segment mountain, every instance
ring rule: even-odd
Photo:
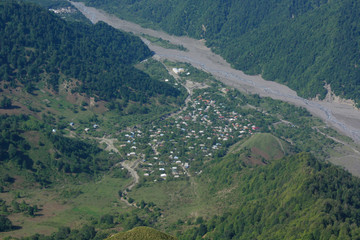
[[[227,200],[231,203],[226,214],[216,216],[186,232],[178,239],[195,239],[199,238],[208,239],[356,239],[360,236],[359,225],[359,179],[354,177],[342,170],[329,164],[319,162],[308,154],[301,153],[296,155],[277,160],[267,165],[253,169],[244,169],[240,171],[236,167],[221,168],[217,165],[212,166],[214,171],[204,172],[202,179],[206,181],[213,179],[208,184],[212,186],[216,185],[219,187],[215,191],[227,192]],[[213,177],[216,170],[220,176],[225,170],[232,180],[230,184],[226,184],[221,178]]]
[[[309,0],[253,1],[249,0],[211,1],[164,1],[160,0],[152,1],[138,0],[134,1],[122,0],[110,0],[106,1],[92,0],[85,0],[88,5],[98,7],[129,20],[134,21],[149,27],[160,28],[172,34],[181,35],[188,35],[192,37],[205,39],[208,46],[221,55],[235,67],[251,74],[260,74],[266,79],[282,83],[297,91],[299,95],[310,98],[318,97],[323,99],[329,90],[328,85],[335,94],[341,97],[351,99],[359,105],[360,75],[359,60],[360,54],[358,50],[360,29],[360,6],[358,2],[350,0],[341,1]]]
[[[0,1],[1,56],[0,137],[0,219],[2,223],[0,238],[39,239],[105,239],[111,236],[116,239],[143,238],[175,239],[168,235],[143,226],[153,227],[183,239],[356,239],[359,235],[359,179],[325,161],[332,154],[343,160],[347,153],[353,157],[356,150],[349,149],[353,143],[311,116],[306,110],[280,101],[242,93],[217,81],[211,76],[186,64],[151,59],[152,53],[137,37],[116,30],[101,22],[93,26],[77,22],[66,22],[54,14],[31,4],[13,1]],[[171,75],[172,68],[184,68],[184,74]],[[191,89],[186,101],[183,85]]]
[[[160,94],[175,97],[179,95],[179,91],[165,83],[152,79],[145,73],[136,69],[133,65],[151,56],[151,52],[139,38],[116,30],[104,23],[100,23],[93,26],[76,22],[70,23],[62,20],[44,9],[31,5],[5,1],[0,4],[1,20],[1,42],[2,46],[0,54],[0,74],[2,82],[7,86],[15,87],[20,84],[24,85],[29,93],[40,80],[44,80],[49,88],[56,92],[60,91],[58,86],[63,82],[69,82],[69,85],[76,85],[72,91],[83,93],[103,100],[122,99],[126,102],[130,100],[145,103],[151,97]]]

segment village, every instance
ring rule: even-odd
[[[262,123],[263,116],[268,114],[255,109],[244,102],[242,96],[237,90],[226,88],[217,81],[215,85],[210,82],[206,84],[193,81],[190,72],[182,68],[173,68],[168,71],[175,78],[170,81],[164,78],[164,81],[179,87],[185,87],[189,95],[185,102],[185,106],[175,113],[155,121],[150,124],[145,124],[128,128],[119,132],[116,138],[112,137],[113,145],[116,149],[121,162],[136,162],[136,170],[142,182],[170,181],[178,179],[185,179],[202,173],[203,168],[208,161],[224,156],[230,146],[268,127]],[[99,134],[104,134],[101,126],[94,122],[86,126],[80,127],[87,138],[93,138],[102,140],[106,137],[98,138]],[[72,121],[68,126],[73,130],[78,129]]]
[[[250,114],[246,114],[235,111],[234,104],[229,97],[229,92],[234,91],[224,88],[215,89],[211,88],[195,89],[185,110],[175,116],[153,123],[152,126],[135,127],[118,137],[119,143],[119,150],[122,155],[124,161],[128,160],[133,161],[141,156],[145,156],[138,167],[138,174],[146,181],[151,181],[174,180],[196,175],[201,173],[205,162],[224,154],[229,146],[254,133],[260,131],[260,127],[254,124],[254,117]]]

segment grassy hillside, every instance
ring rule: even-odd
[[[85,0],[88,5],[99,7],[127,19],[150,27],[161,28],[172,34],[181,35],[187,35],[197,38],[205,38],[208,46],[222,55],[235,67],[252,74],[261,74],[267,79],[284,83],[304,97],[325,96],[327,91],[323,86],[328,83],[336,95],[354,100],[359,104],[359,53],[357,49],[360,26],[359,18],[360,6],[358,2],[350,0],[340,1],[307,0],[257,1],[245,0],[217,1],[166,1],[158,0],[149,2],[144,0],[133,1],[119,0],[100,1],[96,0]]]
[[[285,142],[269,133],[257,133],[252,136],[244,142],[240,142],[231,147],[228,154],[237,154],[241,152],[247,154],[247,158],[250,163],[257,164],[265,163],[265,162],[281,158],[287,155],[291,152],[288,143]]]
[[[108,240],[175,240],[176,238],[149,227],[138,227],[133,229],[126,232],[118,233],[106,239]]]

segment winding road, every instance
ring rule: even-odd
[[[114,165],[114,167],[120,165],[126,169],[127,169],[130,174],[134,180],[127,186],[125,190],[121,191],[126,195],[128,190],[130,190],[139,183],[140,178],[136,170],[141,160],[140,158],[135,161],[131,162],[128,161],[120,162]],[[112,151],[119,154],[119,150],[114,146],[114,142],[118,140],[116,139],[102,137],[104,138],[100,138],[96,139],[99,140],[101,145],[101,143],[105,143],[107,145],[106,150],[108,151]],[[136,208],[136,204],[132,203],[130,203],[124,196],[120,198],[125,203],[130,206],[135,206]]]

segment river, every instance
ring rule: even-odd
[[[349,104],[338,102],[331,102],[315,100],[310,100],[299,97],[296,92],[281,84],[274,82],[264,80],[260,75],[254,76],[246,75],[241,71],[234,69],[220,56],[212,52],[211,49],[207,48],[202,40],[198,40],[187,37],[183,37],[173,36],[163,32],[144,28],[134,23],[122,20],[101,10],[86,6],[80,2],[72,2],[72,4],[88,18],[91,22],[95,23],[99,21],[103,21],[116,28],[127,32],[131,32],[137,35],[146,34],[167,40],[174,44],[182,45],[189,50],[188,52],[171,49],[166,49],[152,44],[148,41],[144,40],[151,50],[155,52],[155,57],[160,58],[189,63],[198,68],[210,73],[221,81],[230,86],[249,93],[255,93],[261,96],[280,100],[304,107],[314,115],[321,118],[329,125],[340,131],[342,133],[352,138],[355,142],[360,143],[360,111]]]

